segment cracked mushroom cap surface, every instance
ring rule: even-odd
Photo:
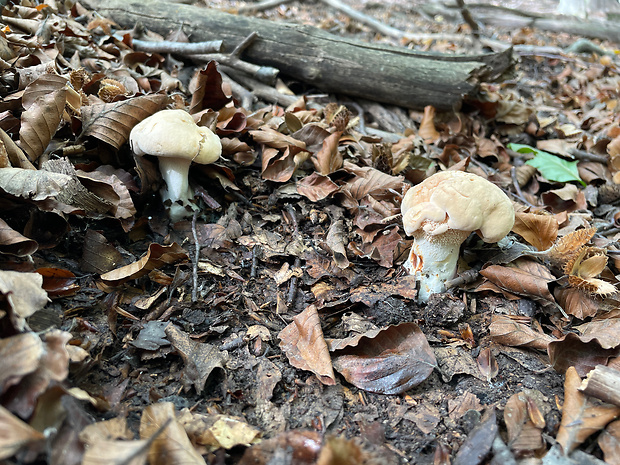
[[[219,137],[213,133],[210,129],[196,125],[193,118],[185,110],[162,110],[143,120],[132,129],[130,136],[130,145],[135,155],[151,155],[161,157],[185,158],[199,164],[207,164],[215,162],[220,156],[222,147]]]
[[[514,208],[511,201],[501,189],[489,181],[475,174],[459,171],[444,171],[435,174],[407,191],[401,205],[405,232],[409,235],[425,234],[435,236],[451,231],[475,232],[486,242],[490,243],[500,241],[511,229],[515,220]]]

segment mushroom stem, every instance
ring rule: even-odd
[[[159,161],[159,168],[166,185],[160,191],[164,204],[167,204],[166,200],[170,200],[169,211],[169,215],[172,221],[176,222],[187,216],[187,211],[186,206],[196,208],[191,200],[193,197],[193,192],[189,185],[188,179],[191,160],[171,157],[165,158],[160,156]]]
[[[445,281],[453,278],[456,272],[460,246],[470,233],[463,231],[450,230],[442,234],[433,235],[423,232],[414,235],[414,240],[409,257],[404,266],[410,274],[415,276],[420,283],[418,293],[418,302],[423,303],[427,302],[431,294],[446,292]]]

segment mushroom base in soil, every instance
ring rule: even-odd
[[[512,202],[498,186],[479,176],[461,171],[444,171],[435,174],[408,190],[403,199],[401,207],[405,232],[414,237],[414,242],[408,259],[404,266],[410,274],[414,275],[419,283],[418,302],[426,303],[431,294],[445,292],[445,281],[455,277],[461,244],[472,232],[476,232],[484,242],[496,242],[506,236],[513,226],[515,217]]]
[[[160,111],[138,123],[131,131],[129,140],[132,150],[137,156],[150,155],[158,157],[160,172],[165,183],[160,193],[165,204],[170,203],[168,210],[170,219],[175,222],[192,215],[193,211],[197,210],[197,206],[193,202],[193,193],[188,180],[189,170],[191,163],[207,164],[215,162],[221,156],[222,146],[219,137],[206,127],[197,126],[192,117],[184,110],[177,109]]]

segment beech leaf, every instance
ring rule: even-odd
[[[331,349],[334,353],[333,361],[334,367],[349,382],[361,389],[371,392],[386,394],[400,394],[424,381],[438,365],[435,356],[420,328],[414,323],[405,323],[379,330],[374,330],[344,344],[340,341],[334,341],[330,343]]]
[[[547,180],[557,182],[567,182],[576,181],[585,186],[586,184],[579,175],[577,161],[568,161],[544,151],[532,147],[527,145],[511,143],[507,145],[508,148],[520,153],[534,153],[535,157],[525,163],[536,168]]]
[[[168,102],[168,96],[161,94],[152,94],[112,103],[98,104],[82,107],[82,133],[79,137],[92,136],[118,149],[127,142],[131,130],[136,124],[160,110]]]
[[[596,338],[585,342],[577,335],[573,333],[569,333],[562,339],[549,343],[547,350],[551,364],[558,373],[563,373],[570,367],[574,368],[577,372],[579,376],[584,376],[598,364],[606,365],[609,359],[618,355],[618,350],[614,349],[604,349]]]

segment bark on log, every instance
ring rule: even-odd
[[[315,86],[324,91],[354,96],[416,109],[431,105],[441,110],[449,110],[459,106],[463,96],[474,91],[481,80],[495,79],[512,64],[512,54],[510,50],[501,53],[470,56],[437,54],[417,52],[408,49],[367,43],[333,35],[314,27],[277,22],[229,14],[211,9],[156,0],[81,0],[82,4],[115,21],[123,27],[133,27],[136,21],[163,35],[182,27],[193,41],[224,40],[224,52],[230,52],[249,34],[256,32],[259,37],[240,55],[244,60],[258,64],[278,68],[284,74]]]

